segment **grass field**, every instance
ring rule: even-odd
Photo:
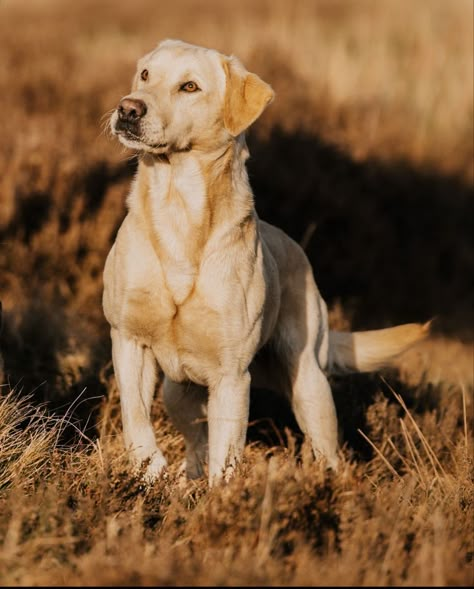
[[[473,387],[474,291],[473,3],[469,0],[226,0],[124,1],[0,0],[2,134],[0,144],[0,300],[4,310],[0,341],[0,585],[74,585],[474,585]],[[165,415],[158,390],[153,412],[158,440],[171,464],[167,478],[148,488],[128,468],[122,445],[119,401],[110,360],[110,340],[101,305],[103,263],[125,213],[125,199],[137,162],[105,133],[107,116],[130,87],[135,61],[163,38],[178,38],[234,54],[275,88],[277,98],[249,134],[249,172],[259,216],[281,227],[305,247],[335,328],[373,328],[436,317],[432,338],[400,358],[396,369],[383,374],[331,377],[340,423],[344,460],[340,473],[327,473],[315,462],[285,404],[261,391],[254,391],[245,460],[229,485],[209,490],[205,481],[183,481],[177,469],[184,455],[184,443]]]

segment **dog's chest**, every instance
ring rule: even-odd
[[[233,349],[241,349],[240,338],[247,337],[249,326],[254,324],[253,319],[248,319],[247,297],[239,294],[243,283],[232,268],[232,260],[239,258],[236,253],[242,231],[238,229],[232,240],[232,254],[223,257],[219,233],[215,236],[211,231],[211,214],[205,190],[205,183],[198,163],[192,159],[178,169],[159,165],[150,170],[142,169],[145,179],[137,181],[131,203],[139,212],[136,216],[131,215],[125,229],[118,237],[122,299],[116,323],[124,327],[129,336],[152,348],[163,371],[174,381],[191,380],[199,384],[207,384],[208,376],[219,372],[225,357],[235,355]],[[251,249],[245,243],[243,251],[245,256]]]
[[[130,336],[152,348],[159,364],[166,375],[176,382],[191,380],[200,384],[206,384],[206,374],[214,372],[219,364],[220,347],[222,343],[220,326],[223,320],[195,293],[183,304],[175,305],[171,294],[163,286],[159,288],[135,289],[129,291],[124,309],[123,321]]]
[[[193,158],[187,158],[178,170],[171,170],[170,166],[159,166],[152,174],[149,190],[150,216],[156,252],[159,258],[166,286],[175,304],[180,305],[188,298],[196,282],[202,248],[209,229],[210,214],[206,197],[205,182],[198,163]]]

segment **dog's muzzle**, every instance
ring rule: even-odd
[[[130,134],[136,137],[139,136],[139,132],[140,122],[147,112],[147,108],[146,104],[143,100],[130,98],[123,98],[120,102],[117,108],[117,115],[118,115],[115,126],[116,131],[122,131]]]

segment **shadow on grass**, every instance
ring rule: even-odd
[[[474,261],[474,189],[457,178],[437,174],[433,171],[420,171],[406,163],[356,162],[343,152],[311,135],[301,133],[287,134],[275,128],[268,140],[263,142],[249,136],[250,157],[248,164],[250,179],[256,198],[256,207],[260,217],[280,227],[298,242],[307,241],[305,249],[313,267],[317,283],[323,296],[329,305],[340,299],[344,308],[351,310],[353,329],[376,328],[409,321],[422,321],[437,316],[437,329],[447,334],[467,339],[473,339]]]

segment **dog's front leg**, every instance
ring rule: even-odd
[[[116,329],[112,329],[112,354],[115,374],[120,394],[123,431],[125,445],[133,462],[138,466],[145,460],[149,461],[145,474],[145,478],[150,481],[156,478],[167,464],[166,460],[157,445],[151,421],[150,414],[157,378],[156,360],[151,349],[140,344],[136,341],[125,336]]]
[[[232,474],[236,464],[240,459],[243,452],[248,424],[250,383],[250,375],[247,370],[244,374],[233,376],[226,376],[213,386],[209,387],[208,416],[209,446],[209,484],[212,485],[224,476],[227,480]]]

